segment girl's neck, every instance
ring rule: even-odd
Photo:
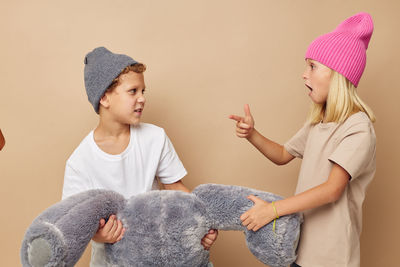
[[[361,111],[362,110],[360,110],[355,107],[351,113],[349,114],[347,118]],[[322,118],[321,123],[327,123],[326,118],[326,112],[324,112],[323,119]]]

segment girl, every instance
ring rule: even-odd
[[[276,218],[296,212],[303,212],[304,218],[298,250],[298,258],[292,266],[330,266],[360,266],[360,238],[362,219],[362,205],[367,187],[375,174],[375,134],[372,124],[375,118],[370,108],[358,97],[355,89],[365,68],[367,47],[373,31],[373,23],[370,15],[366,13],[359,13],[345,20],[334,31],[319,37],[311,43],[306,52],[306,68],[303,75],[304,82],[309,91],[309,95],[313,103],[307,123],[283,146],[263,137],[254,127],[254,120],[250,112],[249,106],[245,105],[245,117],[230,115],[229,118],[236,120],[236,133],[238,137],[245,138],[270,160],[279,165],[288,164],[294,157],[303,158],[295,196],[276,202],[268,203],[254,196],[247,197],[254,202],[254,206],[240,217],[243,224],[250,230],[256,231]]]

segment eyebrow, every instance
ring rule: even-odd
[[[129,90],[137,89],[138,91],[138,87],[134,86],[132,87],[130,87],[126,90],[131,91]],[[142,90],[146,90],[146,87],[143,87]]]

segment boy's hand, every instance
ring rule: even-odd
[[[253,195],[246,197],[254,202],[254,206],[248,210],[240,216],[240,220],[242,221],[242,225],[247,226],[247,230],[253,230],[254,232],[258,230],[265,225],[272,221],[275,217],[274,211],[270,203],[267,202]]]
[[[244,108],[245,116],[243,117],[235,115],[230,115],[229,118],[236,121],[236,135],[241,138],[249,138],[254,128],[255,123],[253,118],[250,112],[249,104],[245,104]]]
[[[121,220],[117,220],[115,215],[111,215],[109,219],[106,224],[104,219],[101,219],[99,223],[99,227],[96,233],[93,237],[92,240],[96,242],[103,243],[115,243],[121,240],[124,234],[125,230],[125,228],[123,228]]]
[[[201,241],[201,243],[203,246],[205,250],[209,250],[217,238],[218,234],[218,231],[214,229],[211,229],[207,232],[209,233],[205,235]]]

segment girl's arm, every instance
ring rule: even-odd
[[[268,139],[259,133],[254,127],[255,122],[250,112],[250,109],[247,103],[244,107],[245,116],[243,117],[235,115],[230,115],[229,118],[236,121],[236,135],[241,138],[245,138],[260,151],[260,152],[274,163],[278,165],[282,165],[286,164],[291,161],[294,157],[289,153],[285,150],[283,146],[272,141]]]
[[[4,146],[5,144],[5,139],[1,131],[1,128],[0,131],[0,149],[1,151]]]
[[[341,166],[334,163],[332,169],[326,182],[297,195],[275,202],[276,214],[273,205],[254,196],[249,196],[249,199],[254,202],[254,206],[243,214],[240,218],[243,225],[247,227],[250,230],[256,231],[276,218],[277,215],[282,216],[315,208],[337,201],[341,196],[347,185],[351,177]]]
[[[278,165],[282,165],[286,164],[291,161],[295,157],[285,150],[283,146],[267,138],[262,135],[254,128],[251,133],[246,139],[253,145],[266,157],[274,163]]]

